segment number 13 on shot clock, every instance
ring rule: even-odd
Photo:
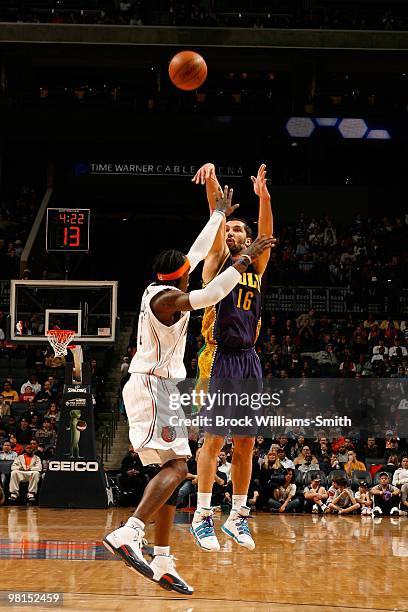
[[[46,248],[47,252],[89,252],[89,246],[90,214],[90,209],[47,208],[47,215],[46,238]]]

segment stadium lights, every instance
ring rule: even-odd
[[[338,118],[315,118],[315,120],[316,124],[320,127],[335,127],[338,121]]]
[[[338,129],[343,138],[362,139],[366,133],[368,129],[366,122],[362,119],[342,119],[339,124]]]
[[[294,137],[305,138],[310,137],[314,130],[315,126],[313,120],[309,118],[305,117],[292,117],[287,121],[286,128],[290,136]]]
[[[371,139],[386,140],[391,139],[391,137],[388,131],[389,130],[381,129],[371,129],[366,136],[367,139]]]

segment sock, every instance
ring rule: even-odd
[[[232,498],[232,509],[233,511],[238,510],[242,507],[240,506],[245,506],[247,501],[247,495],[233,495]]]
[[[200,491],[197,495],[197,510],[207,509],[207,510],[211,508],[211,501],[212,493],[200,493]]]
[[[165,556],[169,556],[170,554],[170,546],[154,546],[154,556],[161,555]]]
[[[141,520],[133,516],[131,517],[130,517],[126,523],[127,526],[134,528],[138,528],[144,531],[145,525]]]

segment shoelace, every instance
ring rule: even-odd
[[[139,533],[139,529],[136,527],[130,527],[133,528],[136,532],[136,534],[133,539],[134,542],[138,543],[139,548],[141,551],[144,546],[148,546],[148,542],[146,538],[142,538],[140,542]],[[121,520],[119,527],[120,528],[126,526],[128,526],[122,521]]]
[[[214,526],[213,520],[211,515],[208,515],[202,519],[201,524],[198,529],[200,532],[198,535],[201,537],[210,537],[214,535],[215,535]]]
[[[240,536],[241,535],[251,535],[250,532],[249,528],[248,523],[249,516],[238,515],[237,519],[235,519],[236,523],[237,530]]]

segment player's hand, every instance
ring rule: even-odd
[[[273,236],[269,236],[261,235],[253,242],[249,246],[246,250],[244,250],[242,254],[249,255],[253,261],[259,257],[262,253],[268,249],[274,248],[276,244],[276,240]]]
[[[204,185],[207,179],[213,178],[212,179],[216,180],[215,167],[213,163],[207,163],[202,166],[199,169],[191,180],[196,184],[200,184]]]
[[[231,215],[239,206],[239,204],[232,205],[232,201],[233,193],[233,188],[229,189],[227,185],[226,185],[223,192],[218,193],[214,193],[215,203],[215,210],[218,210],[224,213],[227,217]]]
[[[257,177],[251,176],[251,179],[253,183],[254,191],[257,196],[261,198],[271,198],[266,184],[266,165],[262,163],[258,171]]]

